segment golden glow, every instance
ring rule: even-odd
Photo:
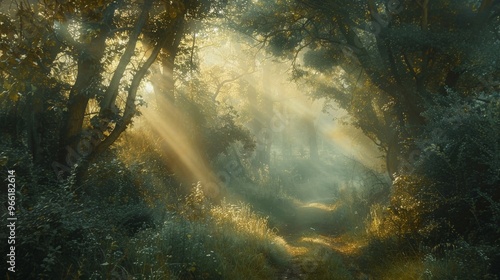
[[[378,150],[376,145],[358,129],[351,126],[343,125],[340,125],[331,127],[325,131],[325,135],[337,146],[345,152],[345,155],[361,163],[365,166],[373,169],[381,171],[384,165],[383,154]]]
[[[144,89],[146,93],[151,94],[149,93],[154,93],[154,89],[153,84],[149,81],[147,81],[144,85]]]
[[[200,66],[201,73],[205,74],[215,91],[220,83],[238,76],[253,69],[254,71],[230,83],[223,84],[217,97],[217,101],[231,105],[237,110],[244,113],[239,121],[246,126],[256,119],[262,124],[263,128],[272,132],[274,136],[271,150],[278,154],[282,152],[282,145],[279,141],[280,137],[286,138],[295,156],[303,150],[307,153],[309,149],[307,136],[312,131],[306,131],[302,124],[306,119],[313,123],[318,142],[318,149],[329,149],[333,146],[337,153],[358,161],[367,167],[379,170],[383,167],[382,155],[374,143],[359,130],[352,126],[339,124],[335,119],[347,118],[346,111],[337,107],[333,103],[333,107],[323,112],[324,99],[313,100],[307,95],[314,89],[309,86],[300,82],[290,81],[290,71],[289,64],[270,61],[247,46],[228,34],[220,34],[224,39],[218,40],[227,43],[213,45],[208,42],[206,47],[200,49],[200,56],[202,60]],[[345,72],[339,67],[333,76],[321,75],[316,78],[322,83],[336,87],[340,90],[344,90],[347,85],[345,81]],[[240,82],[247,84],[250,88],[240,86]],[[325,157],[327,152],[320,155]]]
[[[299,240],[302,242],[309,242],[318,244],[330,247],[332,245],[323,238],[315,237],[316,238],[308,237],[304,237]]]
[[[154,134],[149,136],[151,142],[156,141],[155,137],[160,137],[161,151],[169,161],[167,165],[174,165],[174,169],[179,180],[184,182],[190,185],[200,180],[206,195],[213,197],[218,197],[220,189],[219,190],[220,183],[216,177],[208,166],[207,159],[203,157],[203,153],[199,143],[187,132],[185,124],[189,117],[161,97],[157,97],[158,103],[157,109],[150,108],[146,108],[142,110],[143,117],[148,126],[153,129]]]
[[[344,254],[349,255],[354,255],[358,253],[363,247],[367,245],[367,240],[363,238],[358,238],[360,239],[355,240],[348,236],[336,236],[336,237],[324,235],[315,235],[311,237],[302,237],[298,242],[312,243],[311,245],[318,245],[325,246],[331,249]]]
[[[286,248],[288,253],[293,256],[298,256],[307,254],[308,251],[309,253],[309,249],[307,247],[301,246],[295,246],[288,244],[287,244]]]
[[[313,203],[304,204],[302,207],[307,208],[314,208],[326,211],[334,211],[338,208],[339,204],[338,203],[332,204],[326,204],[313,202]]]
[[[359,131],[351,126],[344,126],[337,123],[333,118],[340,118],[346,114],[343,110],[336,108],[330,109],[327,113],[323,112],[323,100],[313,100],[306,94],[313,89],[305,85],[290,81],[289,65],[268,60],[260,56],[249,52],[245,45],[236,42],[232,37],[224,34],[226,44],[213,46],[208,41],[206,46],[200,45],[200,75],[207,83],[207,90],[199,92],[187,89],[184,95],[189,98],[197,98],[203,94],[214,94],[219,90],[216,100],[234,107],[240,114],[237,123],[248,127],[259,122],[263,129],[273,134],[271,153],[279,155],[283,153],[284,139],[288,141],[294,157],[305,157],[309,151],[308,135],[315,132],[318,142],[318,149],[331,150],[320,154],[321,159],[334,160],[332,154],[340,154],[356,160],[371,168],[379,168],[382,164],[379,153],[374,144]],[[156,86],[169,88],[173,85],[157,85],[158,81],[172,81],[160,78],[172,75],[166,68],[159,66],[153,81],[146,81],[143,85],[144,97],[149,104],[157,102],[156,110],[149,107],[141,109],[143,120],[155,133],[150,138],[152,142],[157,138],[162,139],[160,151],[168,160],[173,162],[175,173],[182,181],[189,185],[199,181],[212,196],[219,196],[221,183],[209,165],[209,159],[204,158],[204,149],[195,132],[186,130],[186,124],[190,123],[189,116],[172,104],[165,100],[154,90]],[[332,211],[336,210],[336,205],[312,203],[301,207],[317,208],[321,210]],[[259,129],[252,131],[258,143]],[[312,124],[313,130],[309,131],[305,123]],[[311,192],[315,192],[315,185],[310,185]],[[182,91],[182,85],[175,90]],[[339,88],[343,84],[339,79]],[[214,38],[206,40],[218,40]]]

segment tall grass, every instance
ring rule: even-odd
[[[262,217],[253,212],[248,204],[232,204],[224,201],[219,205],[214,206],[207,204],[203,207],[198,207],[195,215],[182,216],[178,214],[166,215],[166,221],[158,227],[141,231],[126,243],[121,243],[124,247],[119,249],[120,253],[117,253],[117,243],[110,240],[104,254],[107,258],[103,262],[101,267],[92,274],[93,279],[105,279],[109,277],[125,277],[125,279],[253,279],[275,279],[280,272],[291,262],[285,247],[285,242],[276,235],[268,226],[266,217]],[[192,202],[186,203],[184,208],[192,208]],[[194,214],[184,210],[185,214]],[[201,198],[195,195],[190,198]]]

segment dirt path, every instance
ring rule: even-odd
[[[297,204],[294,210],[294,217],[280,227],[278,234],[284,238],[287,244],[287,249],[292,257],[292,265],[280,273],[277,279],[313,279],[317,280],[328,279],[372,279],[360,271],[354,264],[353,257],[364,244],[359,240],[352,239],[336,227],[335,218],[339,215],[335,215],[338,206],[332,200],[330,203],[323,201],[321,202],[310,202],[306,204]]]

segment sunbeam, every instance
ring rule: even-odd
[[[151,107],[142,110],[143,117],[147,125],[154,130],[152,134],[147,135],[148,138],[156,141],[156,137],[160,137],[160,151],[168,161],[165,164],[172,167],[177,178],[189,186],[200,181],[207,195],[216,198],[219,194],[221,184],[210,168],[201,144],[197,140],[195,135],[189,134],[186,124],[190,123],[189,116],[171,104],[169,100],[161,97],[156,97],[157,103],[156,109]]]

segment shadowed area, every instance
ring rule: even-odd
[[[74,1],[46,0],[0,0],[0,128],[1,210],[0,250],[4,264],[0,279],[283,280],[367,280],[500,279],[500,51],[500,1],[488,0],[435,1],[269,0],[98,0]]]

